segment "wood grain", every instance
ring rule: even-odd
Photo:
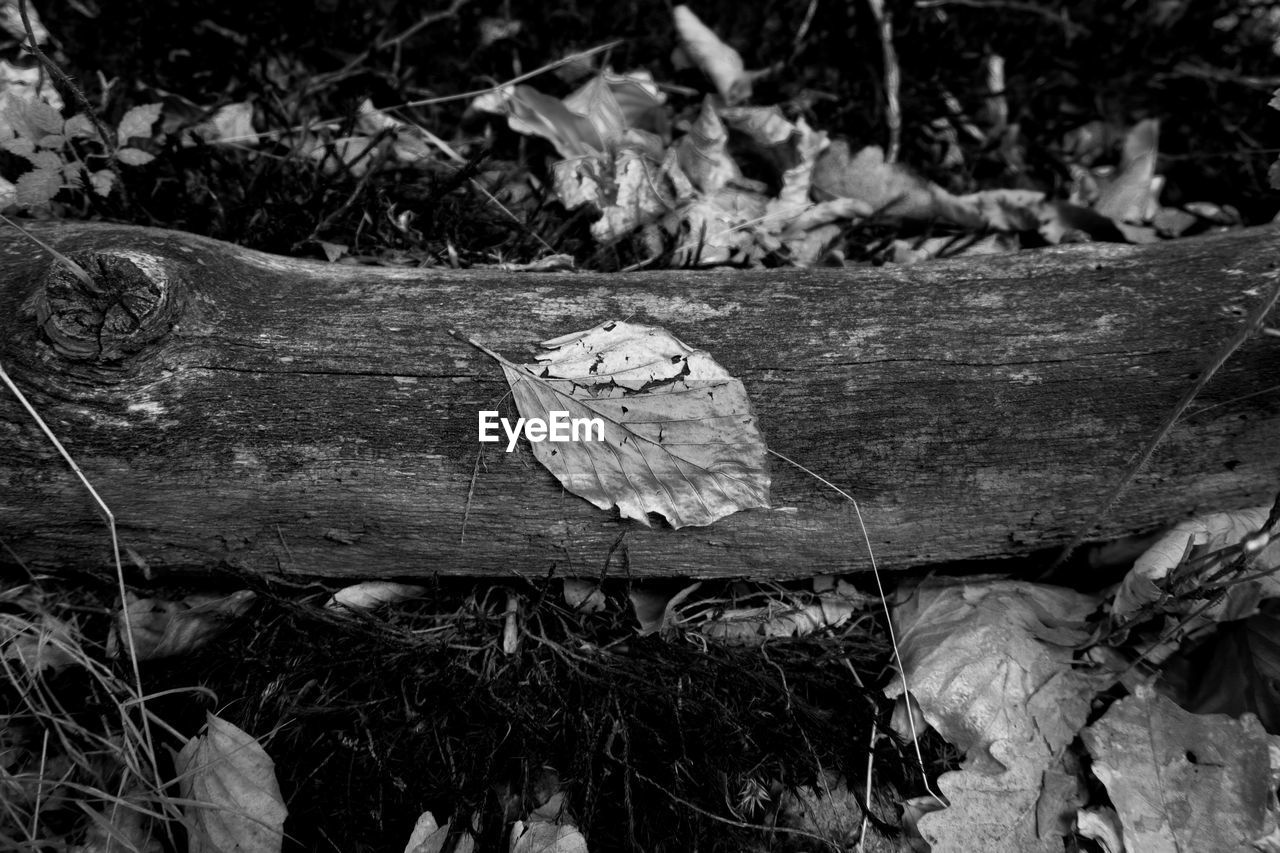
[[[1199,371],[1280,272],[1280,231],[1266,228],[1145,247],[1086,246],[884,269],[561,274],[374,269],[282,259],[179,233],[106,225],[51,223],[32,230],[86,265],[102,289],[87,293],[19,234],[0,234],[0,362],[43,414],[116,514],[124,544],[154,569],[196,571],[226,564],[257,572],[404,578],[434,574],[601,574],[782,577],[863,570],[869,566],[850,504],[822,485],[779,461],[773,465],[772,509],[740,512],[708,528],[673,530],[624,522],[563,491],[524,447],[511,455],[477,443],[477,411],[509,407],[500,367],[447,332],[454,328],[515,360],[528,360],[536,342],[616,318],[659,325],[712,355],[747,386],[769,446],[858,496],[881,564],[888,568],[1023,555],[1069,541]],[[1267,502],[1280,477],[1280,342],[1261,337],[1247,344],[1212,383],[1174,433],[1098,532],[1108,537],[1162,524],[1189,513]],[[89,498],[11,394],[0,397],[0,558],[32,567],[108,565],[109,540]]]

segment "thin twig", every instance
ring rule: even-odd
[[[461,93],[419,100],[384,108],[387,111],[438,104],[471,99],[516,85],[565,65],[578,62],[622,44],[620,39],[572,54],[506,81],[484,88]],[[331,128],[342,124],[342,120],[334,119],[326,121],[277,130],[220,139],[218,143],[241,142],[255,140],[303,131],[313,127]]]
[[[143,738],[148,751],[147,757],[154,773],[157,790],[163,790],[164,783],[161,777],[145,699],[133,629],[129,612],[129,603],[123,572],[115,516],[71,455],[0,364],[0,380],[17,399],[72,470],[102,512],[109,527],[120,600],[125,637],[137,693],[137,701],[141,717]]]
[[[868,0],[868,4],[877,23],[883,58],[886,105],[886,123],[888,131],[888,139],[885,154],[885,163],[896,163],[900,145],[901,131],[901,110],[900,97],[901,75],[893,41],[892,14],[884,7],[884,0]]]
[[[884,587],[866,526],[862,516],[858,502],[849,494],[810,469],[770,448],[768,452],[814,478],[843,497],[851,503],[855,512],[870,561],[886,620],[886,626],[898,671],[905,701],[910,701],[910,694],[905,671]],[[948,803],[933,790],[929,783],[924,760],[919,744],[919,737],[913,716],[908,714],[908,721],[912,734],[914,746],[926,791],[944,806]]]
[[[454,0],[447,9],[426,14],[416,23],[397,35],[378,42],[377,49],[381,50],[391,46],[400,44],[426,27],[455,16],[465,6],[472,0]]]
[[[83,284],[91,291],[95,289],[95,285],[92,279],[83,267],[53,247],[25,229],[6,216],[0,213],[0,220],[6,223],[44,250],[65,267]]]
[[[979,9],[998,10],[1005,10],[1039,15],[1060,25],[1068,37],[1079,35],[1087,35],[1089,31],[1088,27],[1072,22],[1066,12],[1060,13],[1048,8],[1031,3],[1014,0],[916,0],[915,7],[921,9],[934,8],[950,5]]]
[[[1247,318],[1239,330],[1222,346],[1189,389],[1183,395],[1135,460],[1125,470],[1090,521],[1080,529],[1047,570],[1046,574],[1060,567],[1106,517],[1130,483],[1143,469],[1197,396],[1221,368],[1241,346],[1262,328],[1266,317],[1280,299],[1280,274],[1272,274],[1276,280],[1268,292]]]

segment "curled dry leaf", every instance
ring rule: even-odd
[[[673,20],[681,45],[692,60],[712,83],[721,97],[729,104],[748,99],[751,93],[751,83],[740,54],[733,48],[724,42],[685,5],[678,5],[673,10]]]
[[[1076,832],[1083,837],[1091,839],[1102,848],[1103,853],[1124,853],[1124,846],[1119,818],[1114,809],[1105,806],[1078,810],[1076,820]]]
[[[283,841],[283,827],[287,812],[276,778],[272,760],[253,737],[229,722],[208,713],[206,731],[187,742],[175,759],[181,797],[191,802],[183,806],[189,853],[280,853]]]
[[[1112,612],[1119,617],[1127,616],[1161,599],[1165,593],[1164,586],[1168,578],[1187,565],[1195,565],[1195,575],[1181,580],[1189,585],[1218,571],[1237,554],[1235,546],[1262,527],[1268,519],[1269,507],[1259,506],[1231,512],[1207,514],[1179,523],[1137,559],[1116,594]],[[1204,621],[1244,618],[1254,612],[1262,599],[1280,597],[1280,581],[1272,574],[1262,574],[1247,582],[1232,585],[1226,596],[1203,614]],[[1280,538],[1256,555],[1251,575],[1280,568]],[[1171,610],[1189,610],[1201,603],[1174,601],[1167,603]],[[1221,552],[1217,559],[1209,556]]]
[[[513,824],[510,835],[510,853],[588,853],[588,848],[584,837],[574,826],[537,821],[526,822],[517,820]]]
[[[873,602],[844,583],[840,588],[811,595],[796,594],[773,599],[763,606],[731,608],[718,613],[697,627],[699,632],[708,637],[725,643],[758,644],[770,638],[803,637],[825,628],[837,628],[847,623],[854,614],[866,611]]]
[[[707,525],[739,510],[768,506],[769,479],[765,445],[743,383],[730,375],[705,351],[692,348],[661,328],[609,320],[594,328],[543,342],[541,346],[550,352],[534,364],[519,366],[486,349],[501,364],[521,416],[551,422],[552,412],[564,412],[571,421],[599,425],[586,440],[531,442],[534,455],[569,491],[606,510],[617,507],[622,516],[650,526],[649,513],[661,514],[673,528]]]
[[[1125,137],[1120,168],[1114,178],[1102,188],[1094,207],[1097,212],[1119,223],[1142,223],[1150,220],[1154,215],[1157,205],[1157,190],[1154,183],[1159,134],[1159,122],[1155,119],[1147,119],[1134,126]]]
[[[38,100],[48,104],[55,110],[61,110],[65,105],[50,77],[38,64],[25,68],[14,65],[4,60],[0,60],[0,93],[13,96],[25,101]]]
[[[401,162],[410,164],[432,159],[433,153],[423,131],[405,122],[400,121],[375,108],[371,100],[366,97],[358,107],[357,129],[362,133],[373,137],[380,133],[388,133],[392,139],[392,150],[396,159]]]
[[[572,608],[587,613],[594,613],[603,611],[607,606],[607,600],[603,592],[595,581],[575,578],[565,578],[563,594],[566,604]]]
[[[432,811],[425,811],[419,817],[405,847],[404,853],[443,853],[447,849],[455,853],[474,853],[476,846],[475,837],[469,832],[464,832],[452,847],[446,847],[450,830],[450,822],[446,821],[443,825],[438,825]]]
[[[393,604],[423,596],[427,591],[427,587],[386,581],[370,581],[347,586],[334,594],[325,605],[328,609],[372,610],[385,605]]]
[[[186,654],[204,646],[228,628],[234,620],[245,614],[256,599],[256,592],[241,590],[230,594],[194,594],[176,602],[155,598],[140,599],[128,593],[128,624],[132,627],[134,649],[139,660],[149,660]],[[108,653],[114,656],[128,652],[129,645],[122,640],[125,630],[125,618],[123,610],[117,617],[115,629],[108,641]]]
[[[212,118],[194,128],[193,133],[210,144],[232,144],[240,146],[255,146],[259,138],[253,126],[253,104],[246,102],[238,102],[225,105],[217,109]]]
[[[633,610],[639,624],[638,634],[642,636],[667,632],[677,625],[677,611],[680,605],[701,587],[701,583],[695,583],[685,587],[672,596],[653,588],[636,585],[631,588],[629,595]]]
[[[18,0],[5,0],[0,6],[0,27],[13,38],[24,43],[27,39],[26,28],[20,13]],[[28,4],[27,12],[32,31],[36,44],[43,45],[49,40],[49,33],[42,21],[36,9],[32,4]]]

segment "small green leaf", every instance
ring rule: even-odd
[[[41,148],[52,149],[61,149],[67,140],[62,134],[48,134],[41,137],[36,141],[36,145]]]
[[[93,173],[90,178],[93,190],[100,196],[105,197],[109,195],[115,183],[115,174],[109,170],[104,169]]]
[[[159,103],[153,103],[131,108],[122,118],[117,130],[119,144],[124,145],[132,138],[137,137],[150,139],[152,132],[152,128],[158,119],[163,105]]]
[[[66,120],[62,133],[67,137],[74,138],[92,138],[96,137],[96,132],[92,123],[88,117],[82,114],[76,114]]]
[[[59,171],[47,169],[36,169],[23,174],[18,180],[16,186],[16,203],[22,206],[33,207],[46,207],[62,187],[62,178]]]
[[[136,148],[122,148],[116,152],[117,157],[121,163],[131,166],[143,166],[155,159],[153,155]]]
[[[1275,109],[1280,110],[1280,89],[1277,89],[1269,103],[1270,107]]]

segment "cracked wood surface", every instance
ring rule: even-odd
[[[710,527],[676,531],[624,522],[563,491],[524,447],[511,454],[477,442],[477,411],[496,408],[513,417],[499,365],[447,333],[452,328],[517,361],[527,361],[537,342],[616,318],[659,325],[710,354],[745,383],[769,446],[857,495],[884,567],[1012,557],[1062,545],[1088,520],[1129,461],[1277,274],[1280,252],[1274,227],[1145,247],[1085,246],[883,269],[557,274],[374,269],[282,259],[179,233],[109,225],[43,223],[31,230],[83,263],[98,285],[90,293],[17,233],[0,234],[0,362],[46,418],[117,516],[122,542],[153,569],[197,571],[227,564],[254,572],[405,578],[445,574],[602,574],[781,577],[862,570],[869,567],[851,505],[813,479],[774,459],[772,509],[738,513]],[[1212,383],[1098,531],[1105,537],[1161,525],[1189,513],[1267,502],[1280,479],[1280,341],[1261,337],[1247,344]],[[0,393],[0,560],[30,567],[107,567],[110,542],[88,496],[11,394]]]

